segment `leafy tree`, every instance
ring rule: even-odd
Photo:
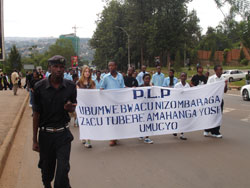
[[[174,66],[173,66],[176,71],[180,71],[181,69],[180,70],[181,66],[181,57],[180,52],[178,49],[175,55],[175,57]]]
[[[56,43],[55,44],[50,46],[47,54],[49,55],[46,57],[51,57],[55,55],[60,55],[66,58],[67,62],[66,63],[66,67],[70,67],[71,65],[71,57],[76,55],[73,46],[72,41],[68,39],[57,39]],[[39,60],[41,61],[42,59],[43,65],[45,60],[43,57]]]
[[[240,52],[239,62],[241,62],[244,58],[245,60],[245,55],[243,49],[241,49]]]
[[[200,40],[199,47],[197,47],[201,50],[207,50],[212,51],[210,50],[219,51],[217,50],[222,51],[227,48],[231,49],[233,46],[232,41],[225,35],[221,29],[221,27],[218,27],[215,29],[211,27],[209,27],[205,36],[203,36],[201,42]]]
[[[170,59],[174,60],[175,54],[179,50],[180,54],[180,58],[183,54],[187,54],[187,57],[195,57],[193,49],[197,46],[201,36],[201,30],[198,24],[199,20],[195,11],[189,13],[186,5],[190,0],[145,0],[111,0],[106,2],[107,4],[102,13],[101,13],[97,22],[97,28],[90,42],[91,47],[95,49],[94,62],[100,68],[106,68],[108,60],[112,59],[118,62],[118,67],[121,71],[127,68],[127,42],[128,34],[130,38],[131,62],[137,66],[142,64],[153,65],[156,56],[160,56],[161,64],[170,66]]]
[[[10,53],[9,53],[7,61],[8,65],[8,69],[7,71],[9,72],[13,70],[14,69],[18,69],[16,70],[21,71],[22,67],[21,56],[18,50],[14,44],[13,47],[11,49]]]
[[[248,48],[250,48],[250,20],[248,21],[244,21],[240,23],[241,30],[240,34],[242,43]]]
[[[113,60],[118,63],[118,69],[122,70],[126,69],[127,65],[127,55],[126,51],[127,47],[127,38],[126,34],[121,31],[118,27],[124,28],[125,26],[126,10],[125,5],[118,1],[107,1],[107,5],[104,9],[97,22],[97,28],[90,42],[90,46],[95,49],[94,62],[99,68],[107,68],[108,61]]]
[[[249,0],[215,0],[215,2],[217,6],[221,11],[224,16],[226,17],[224,12],[223,12],[221,8],[227,4],[231,5],[230,12],[234,12],[239,15],[244,19],[242,20],[246,20],[248,19],[249,21],[250,11],[250,4]]]

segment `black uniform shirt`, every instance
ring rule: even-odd
[[[130,77],[126,76],[124,79],[125,86],[128,87],[138,87],[138,82],[134,77]]]
[[[207,83],[207,78],[203,75],[201,75],[201,76],[197,74],[198,75],[193,76],[191,80],[194,86],[202,85]]]
[[[45,79],[40,81],[35,84],[34,91],[33,110],[36,112],[40,113],[39,126],[40,127],[45,127],[60,128],[62,127],[70,121],[70,118],[68,112],[64,109],[64,105],[69,101],[73,102],[71,103],[76,103],[76,94],[77,96],[76,85],[72,81],[64,79],[63,80],[62,84],[60,85],[58,89],[54,88],[50,83],[48,78]]]

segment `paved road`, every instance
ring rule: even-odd
[[[13,91],[9,90],[4,90],[0,91],[0,146],[1,146],[3,141],[9,130],[12,125],[13,122],[27,94],[27,91],[23,89],[18,89],[17,96],[15,96],[13,95]]]
[[[77,128],[71,128],[75,138],[72,146],[70,179],[73,188],[118,188],[161,188],[165,187],[176,188],[246,188],[250,187],[250,129],[250,102],[243,102],[240,96],[231,96],[227,95],[225,98],[225,113],[223,117],[223,125],[222,129],[223,139],[206,138],[202,136],[202,131],[191,133],[187,133],[188,141],[182,141],[170,135],[164,136],[153,137],[155,144],[151,145],[147,145],[136,139],[122,140],[119,146],[112,148],[108,146],[108,142],[93,142],[94,149],[85,149],[78,139],[78,132]],[[1,180],[2,187],[7,188],[21,188],[25,187],[30,188],[34,187],[38,188],[42,187],[40,176],[40,172],[37,167],[38,155],[31,151],[32,132],[31,129],[31,110],[27,107],[11,153]]]

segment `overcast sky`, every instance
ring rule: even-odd
[[[81,37],[92,37],[94,31],[96,27],[95,21],[98,19],[97,14],[101,13],[102,10],[105,3],[100,0],[4,0],[4,19],[5,37],[58,37],[62,34],[74,33],[72,27],[76,24],[78,28],[77,35]],[[217,8],[213,0],[194,0],[189,6],[189,10],[195,9],[200,20],[200,24],[203,29],[203,33],[205,33],[208,26],[217,26],[219,22],[223,20],[223,15]]]

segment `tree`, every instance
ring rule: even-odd
[[[231,5],[230,12],[233,12],[241,16],[244,21],[249,20],[250,18],[250,4],[249,0],[215,0],[215,2],[217,6],[221,11],[225,18],[226,16],[224,12],[223,12],[221,8],[227,4]]]
[[[126,16],[126,10],[125,5],[118,1],[112,0],[114,1],[107,1],[107,5],[99,17],[99,19],[97,22],[97,28],[92,38],[89,43],[92,48],[95,49],[94,61],[92,62],[102,69],[107,68],[108,61],[112,60],[117,62],[119,70],[125,70],[127,67],[127,37],[125,33],[121,31],[118,27],[124,28],[126,26],[125,22]]]
[[[13,71],[13,69],[18,69],[16,70],[21,71],[22,67],[21,56],[18,50],[14,44],[13,47],[12,47],[10,52],[8,56],[7,63],[8,61],[8,72]]]
[[[195,11],[189,13],[187,9],[187,4],[189,0],[135,0],[112,0],[110,1],[106,1],[107,3],[97,22],[97,28],[90,42],[91,47],[95,50],[94,61],[92,62],[100,68],[104,68],[107,66],[107,62],[111,59],[117,61],[119,70],[123,70],[127,68],[127,40],[127,33],[130,37],[131,62],[137,66],[139,61],[141,66],[141,64],[153,65],[155,57],[159,55],[163,65],[168,64],[170,67],[170,58],[174,59],[176,53],[179,49],[180,57],[184,54],[184,49],[189,58],[194,53],[192,49],[198,45],[198,42],[201,36],[201,30],[198,24],[199,20]]]
[[[222,51],[227,48],[232,49],[233,46],[232,41],[232,40],[228,38],[226,34],[224,34],[220,27],[219,27],[215,29],[211,27],[209,27],[207,31],[205,36],[203,36],[201,41],[200,42],[198,47],[200,50],[217,51]]]
[[[71,57],[76,55],[73,46],[72,41],[68,39],[57,39],[56,43],[55,44],[50,46],[47,55],[48,53],[48,57],[51,57],[55,55],[60,55],[66,58],[67,62],[66,63],[66,67],[70,67],[71,65]]]
[[[250,48],[250,20],[248,21],[242,21],[240,24],[241,31],[240,34],[241,40],[245,47],[246,46],[248,48]]]
[[[174,1],[170,0],[155,0],[156,7],[154,13],[153,24],[154,26],[151,39],[162,57],[163,66],[167,61],[168,68],[170,68],[170,62],[171,54],[175,53],[178,49],[183,48],[185,41],[185,28],[186,30],[185,24],[187,20],[187,9],[186,4],[190,1],[184,0],[178,0]]]

